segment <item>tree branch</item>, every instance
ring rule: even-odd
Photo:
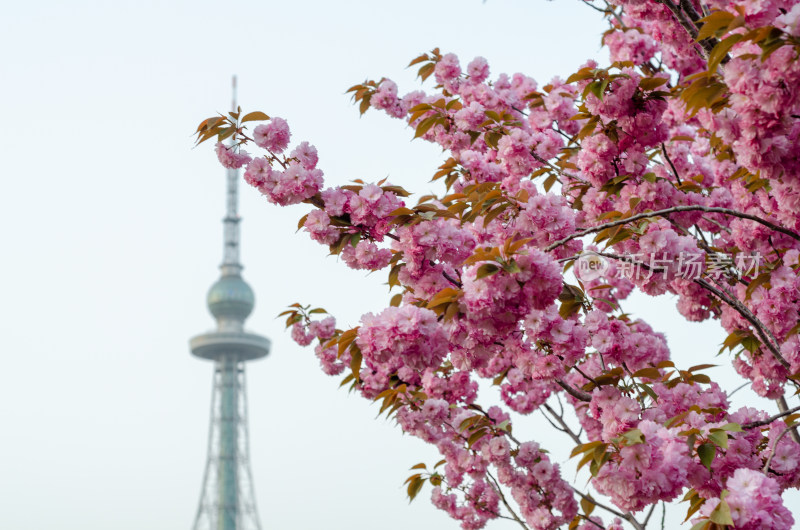
[[[644,530],[644,528],[633,516],[630,512],[623,513],[599,502],[585,494],[573,486],[570,486],[572,490],[584,499],[598,507],[603,509],[627,521],[638,530]]]
[[[716,288],[702,278],[697,278],[693,281],[715,295],[734,309],[747,321],[754,326],[755,330],[762,342],[781,365],[788,370],[791,369],[790,365],[781,354],[778,348],[777,343],[773,344],[767,334],[771,334],[766,328],[748,308],[737,299],[729,296],[721,290]]]
[[[575,175],[568,173],[565,171],[546,160],[535,152],[536,151],[531,150],[530,154],[539,162],[548,166],[554,171],[560,175],[567,177],[588,185],[589,182]]]
[[[778,444],[783,437],[788,433],[789,433],[794,429],[791,427],[787,427],[776,439],[773,445],[769,456],[767,459],[762,471],[766,475],[769,469],[769,468],[774,456],[777,449]]]
[[[783,395],[780,395],[776,400],[780,413],[785,413],[789,410],[788,405]],[[797,427],[791,427],[790,429],[792,438],[796,443],[800,444],[800,435],[798,435]],[[798,410],[797,408],[793,410]]]
[[[742,425],[743,429],[747,430],[767,425],[778,419],[796,412],[800,411],[800,405],[791,409],[788,409],[765,420],[756,421],[747,423]]]
[[[662,152],[666,160],[671,168],[674,175],[679,185],[683,184],[682,183],[679,174],[674,164],[668,154],[665,144],[662,142],[661,144]]]
[[[687,14],[682,11],[681,7],[670,0],[655,0],[666,6],[672,13],[677,21],[686,31],[691,37],[693,41],[696,41],[698,34],[698,28],[690,18],[687,18]],[[714,46],[714,42],[709,42],[709,39],[705,39],[699,43],[705,53],[704,59],[707,58]]]
[[[646,527],[654,511],[656,504],[657,503],[653,503],[651,506],[649,511],[645,518],[645,519],[642,524],[643,527]]]
[[[570,436],[576,444],[581,444],[583,443],[579,436],[568,426],[561,415],[557,414],[547,403],[542,404],[546,410],[551,414],[562,427],[562,429],[559,429],[553,425],[555,429],[561,430]],[[545,414],[545,418],[549,420]]]
[[[677,206],[660,210],[638,214],[592,227],[585,228],[557,241],[546,247],[545,251],[551,251],[573,239],[578,238],[591,233],[595,233],[600,231],[650,217],[666,217],[671,214],[675,213],[693,211],[703,211],[709,213],[719,213],[754,221],[767,227],[773,230],[784,234],[800,242],[800,235],[790,230],[755,216],[726,208],[702,206],[703,205],[686,205],[684,206]]]
[[[563,381],[557,378],[556,383],[564,389],[568,393],[575,398],[581,401],[587,402],[591,402],[591,397],[589,394],[570,386],[570,385]]]
[[[502,502],[506,508],[513,517],[514,520],[518,522],[521,527],[527,530],[529,529],[523,520],[516,514],[507,501],[504,495],[498,482],[491,473],[487,469],[486,474],[494,484],[494,487],[493,487],[500,498]]]
[[[702,278],[695,278],[693,281],[716,296],[735,310],[754,327],[756,332],[763,343],[778,362],[787,370],[791,370],[791,366],[781,354],[779,350],[778,343],[771,331],[742,303],[722,290],[715,287]],[[596,253],[601,256],[619,260],[626,261],[624,256],[609,253],[600,252]],[[640,265],[647,270],[652,270],[646,265]],[[660,270],[656,267],[651,269],[658,271]]]

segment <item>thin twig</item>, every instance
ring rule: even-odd
[[[459,288],[462,288],[463,286],[462,282],[450,276],[446,271],[442,270],[442,273],[443,277],[451,283]],[[432,260],[429,260],[429,264],[434,267],[438,264]]]
[[[567,172],[556,166],[536,153],[535,151],[531,150],[531,154],[535,159],[541,163],[546,165],[556,172],[561,175],[580,182],[585,184],[589,184],[589,182],[573,174]]]
[[[571,437],[576,444],[581,444],[583,443],[579,436],[568,426],[561,415],[556,414],[554,410],[546,403],[542,404],[546,410],[555,418],[562,427],[563,428],[559,428],[554,425],[547,416],[543,414],[547,420],[552,426],[558,430],[560,430]]]
[[[503,503],[508,511],[510,512],[513,517],[524,529],[528,530],[527,526],[514,511],[509,504],[506,499],[504,495],[498,482],[491,473],[487,470],[486,474],[494,484],[494,488]]]
[[[717,221],[711,218],[704,216],[703,215],[702,219],[715,225],[722,230],[723,230],[730,234],[732,231],[730,228],[723,225]]]
[[[727,394],[727,398],[729,398],[734,394],[745,387],[752,383],[750,382],[752,381],[747,381],[735,389],[728,393]]]
[[[598,507],[603,509],[627,521],[638,530],[644,530],[644,528],[633,516],[630,512],[624,513],[621,512],[603,504],[585,494],[573,486],[570,486],[572,490],[584,499]]]
[[[789,433],[794,429],[791,427],[787,427],[776,439],[773,445],[769,456],[762,470],[763,473],[766,474],[770,467],[770,465],[776,452],[778,444],[783,437],[788,433]]]
[[[679,185],[683,184],[682,183],[679,174],[674,164],[668,154],[665,144],[662,142],[661,144],[662,152],[667,161],[670,166],[675,177]]]
[[[650,509],[645,518],[645,519],[642,524],[643,527],[646,527],[654,511],[656,505],[655,503],[651,505]]]

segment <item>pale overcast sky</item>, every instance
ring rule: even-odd
[[[404,92],[418,88],[407,62],[436,45],[468,61],[478,54],[488,58],[493,74],[522,71],[543,83],[559,73],[567,75],[589,58],[605,56],[598,43],[605,26],[599,15],[576,0],[505,0],[281,2],[51,1],[6,3],[0,22],[0,107],[5,124],[0,131],[0,226],[4,285],[0,315],[0,528],[7,530],[189,530],[196,510],[205,460],[212,366],[189,355],[187,339],[214,326],[205,306],[205,292],[219,274],[225,177],[209,145],[192,150],[191,133],[201,119],[229,107],[231,74],[238,74],[241,107],[287,118],[295,139],[315,143],[328,183],[388,178],[418,193],[436,189],[427,182],[443,158],[434,146],[416,141],[402,123],[372,111],[361,119],[343,91],[366,78],[392,77]],[[413,463],[439,460],[432,449],[376,416],[378,408],[338,388],[338,379],[322,375],[312,351],[295,346],[274,316],[295,300],[326,307],[339,318],[340,327],[356,324],[361,314],[387,304],[385,277],[350,271],[294,228],[305,207],[278,209],[246,187],[241,200],[244,276],[256,291],[256,307],[247,327],[272,338],[273,351],[269,358],[248,365],[251,447],[257,500],[264,529],[358,529],[457,528],[457,524],[430,506],[427,489],[409,506],[402,485]],[[640,299],[624,304],[667,333],[677,361],[687,363],[716,352],[723,335],[715,324],[690,325],[677,318],[673,301]],[[555,459],[565,463],[568,440],[547,434],[536,417],[515,423],[516,432],[560,446]],[[736,405],[754,402],[744,390],[735,397]],[[512,528],[497,521],[489,529]]]

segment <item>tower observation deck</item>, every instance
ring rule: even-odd
[[[238,170],[227,169],[226,214],[223,220],[224,232],[224,246],[220,277],[208,290],[207,305],[217,324],[216,330],[193,337],[190,341],[190,349],[194,356],[214,362],[214,368],[207,458],[199,505],[192,530],[261,530],[255,501],[252,474],[250,467],[245,368],[245,362],[265,357],[270,352],[270,342],[268,338],[244,331],[244,322],[254,308],[255,299],[253,291],[241,276],[239,227],[241,219],[238,214]],[[233,81],[233,110],[236,110],[236,77]]]

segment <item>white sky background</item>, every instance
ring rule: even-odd
[[[418,88],[408,60],[436,46],[457,53],[465,64],[478,54],[488,58],[493,73],[522,71],[544,84],[555,74],[567,75],[591,57],[604,58],[598,42],[605,27],[599,15],[576,0],[397,2],[239,2],[234,5],[206,2],[44,2],[5,4],[0,20],[0,107],[5,124],[0,131],[0,212],[2,295],[0,317],[0,528],[10,530],[189,530],[196,509],[205,458],[212,366],[189,355],[187,339],[214,326],[205,306],[205,292],[219,274],[225,173],[208,144],[192,151],[192,132],[201,119],[229,108],[231,73],[239,74],[239,102],[245,110],[260,110],[289,120],[294,142],[308,140],[317,146],[328,183],[388,178],[418,193],[440,189],[427,182],[443,158],[434,146],[416,140],[403,123],[371,110],[362,119],[343,91],[366,78],[393,77],[404,92]],[[430,506],[427,487],[409,507],[402,484],[412,464],[439,460],[434,451],[376,416],[377,409],[320,372],[312,351],[297,347],[274,316],[295,300],[325,307],[338,317],[340,327],[357,324],[360,314],[381,309],[388,301],[383,275],[350,271],[294,228],[307,207],[278,209],[244,185],[241,194],[244,276],[256,291],[257,305],[248,327],[273,339],[273,355],[248,365],[251,445],[256,493],[264,529],[353,529],[458,528],[456,523]],[[678,318],[673,301],[639,298],[623,305],[667,333],[676,361],[686,366],[711,360],[724,336],[716,324],[690,325]],[[516,422],[517,432],[568,449],[569,440],[540,431],[542,422],[531,418]],[[756,402],[744,390],[735,396],[736,405]],[[488,528],[513,528],[502,521]],[[800,504],[795,493],[786,502]]]

